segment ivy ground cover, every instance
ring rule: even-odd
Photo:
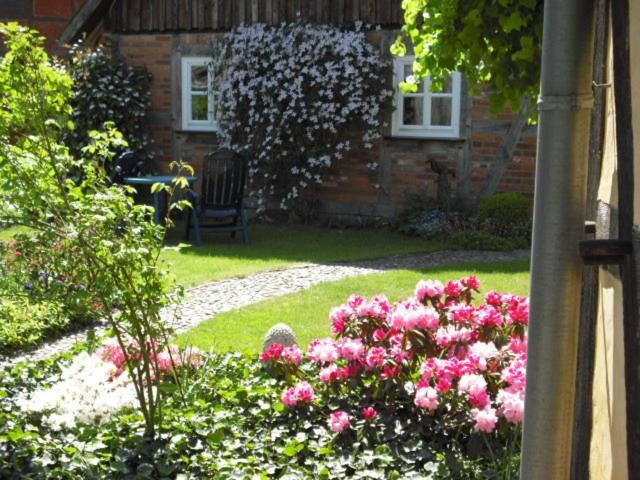
[[[313,341],[305,351],[275,344],[258,358],[237,353],[203,355],[188,363],[192,372],[182,376],[182,395],[169,382],[158,385],[168,393],[154,443],[143,442],[144,422],[130,407],[92,420],[85,408],[79,414],[65,406],[24,407],[35,402],[42,388],[56,389],[61,366],[65,383],[75,376],[81,383],[87,375],[78,375],[79,367],[112,363],[110,388],[117,388],[119,357],[114,343],[68,360],[16,367],[0,381],[0,431],[0,473],[7,478],[220,478],[513,478],[517,471],[524,388],[528,303],[527,298],[493,291],[478,296],[478,278],[467,276],[444,284],[435,280],[420,281],[408,299],[392,304],[383,296],[368,298],[355,295],[331,311],[332,336]],[[58,408],[65,408],[64,422],[49,421]],[[76,388],[79,400],[87,396],[84,389]]]
[[[336,282],[325,283],[300,292],[269,300],[241,309],[224,313],[179,336],[177,340],[180,345],[193,345],[206,351],[212,348],[218,351],[246,351],[252,353],[260,352],[266,332],[276,323],[285,322],[293,328],[301,345],[306,346],[312,339],[329,335],[330,326],[326,319],[332,307],[340,303],[353,292],[358,292],[366,296],[372,296],[384,292],[392,302],[408,296],[421,278],[433,278],[443,281],[449,278],[458,278],[472,272],[481,277],[486,288],[501,291],[507,291],[527,296],[529,287],[529,261],[513,261],[515,262],[477,263],[413,271],[402,270],[351,278]]]

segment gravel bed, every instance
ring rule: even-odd
[[[530,253],[527,249],[508,252],[468,251],[447,251],[424,254],[394,257],[346,263],[322,264],[306,264],[294,266],[285,269],[261,272],[244,278],[233,278],[209,283],[189,289],[181,306],[164,308],[161,317],[179,333],[187,330],[220,313],[240,308],[268,299],[303,290],[323,282],[329,282],[388,270],[405,269],[417,269],[480,261],[495,262],[529,258]],[[106,328],[106,323],[98,323],[91,327],[45,344],[34,350],[11,357],[0,357],[0,369],[23,360],[37,360],[69,350],[73,345],[86,339],[91,330],[97,335],[103,334]]]

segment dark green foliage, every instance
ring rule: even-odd
[[[500,251],[511,250],[527,247],[527,242],[509,238],[503,238],[481,230],[466,230],[456,232],[450,235],[449,239],[452,244],[461,249],[466,250],[477,250]]]
[[[150,87],[152,76],[144,67],[130,67],[119,59],[114,57],[107,47],[101,46],[90,48],[79,42],[70,49],[71,56],[70,73],[74,83],[71,104],[73,108],[71,119],[75,125],[75,129],[66,135],[65,141],[75,156],[81,156],[81,149],[90,143],[89,132],[93,130],[102,130],[105,122],[113,122],[115,126],[123,135],[125,140],[137,156],[149,166],[155,156],[150,148],[151,140],[148,131],[147,113],[150,107]]]
[[[372,425],[360,420],[354,423],[354,429],[337,436],[328,429],[327,418],[329,411],[353,402],[353,396],[361,393],[345,391],[332,396],[333,400],[319,399],[313,407],[300,410],[285,409],[279,401],[286,384],[267,375],[255,357],[229,354],[208,356],[204,367],[185,384],[185,403],[178,401],[177,394],[170,395],[163,410],[163,422],[153,443],[143,443],[144,421],[139,414],[125,412],[103,426],[80,426],[69,432],[53,432],[42,427],[35,418],[28,418],[16,406],[16,398],[25,391],[31,391],[48,382],[48,376],[58,371],[58,363],[50,361],[14,368],[0,379],[0,478],[60,479],[116,478],[159,479],[166,478],[221,479],[260,478],[459,479],[503,478],[508,464],[511,472],[517,471],[518,455],[507,448],[495,434],[487,435],[485,440],[477,433],[465,438],[453,438],[441,420],[418,412],[411,402],[399,397],[397,404],[392,410],[380,410],[380,417]],[[499,471],[491,469],[487,454],[488,445],[500,458]]]
[[[515,193],[501,193],[482,199],[478,205],[477,216],[481,226],[492,234],[504,237],[529,240],[531,235],[532,219],[532,203],[530,199],[521,194]]]

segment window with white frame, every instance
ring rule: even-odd
[[[461,76],[459,72],[454,72],[440,91],[432,92],[430,79],[426,78],[419,86],[416,93],[403,93],[397,85],[413,74],[413,67],[414,57],[407,56],[394,58],[394,82],[396,87],[395,100],[395,108],[392,120],[392,135],[398,137],[445,138],[459,138],[460,128]]]
[[[215,100],[212,88],[212,73],[210,65],[211,59],[207,57],[182,57],[182,126],[184,130],[199,131],[213,131],[217,129],[215,106]]]

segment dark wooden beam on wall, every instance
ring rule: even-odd
[[[634,238],[634,154],[631,98],[632,94],[630,65],[629,0],[612,0],[613,69],[616,117],[617,172],[619,199],[619,239],[625,241],[632,242]],[[638,286],[636,265],[640,260],[640,252],[636,250],[632,255],[628,255],[621,267],[623,294],[624,363],[625,369],[626,413],[628,479],[640,479],[640,316],[638,310]]]

